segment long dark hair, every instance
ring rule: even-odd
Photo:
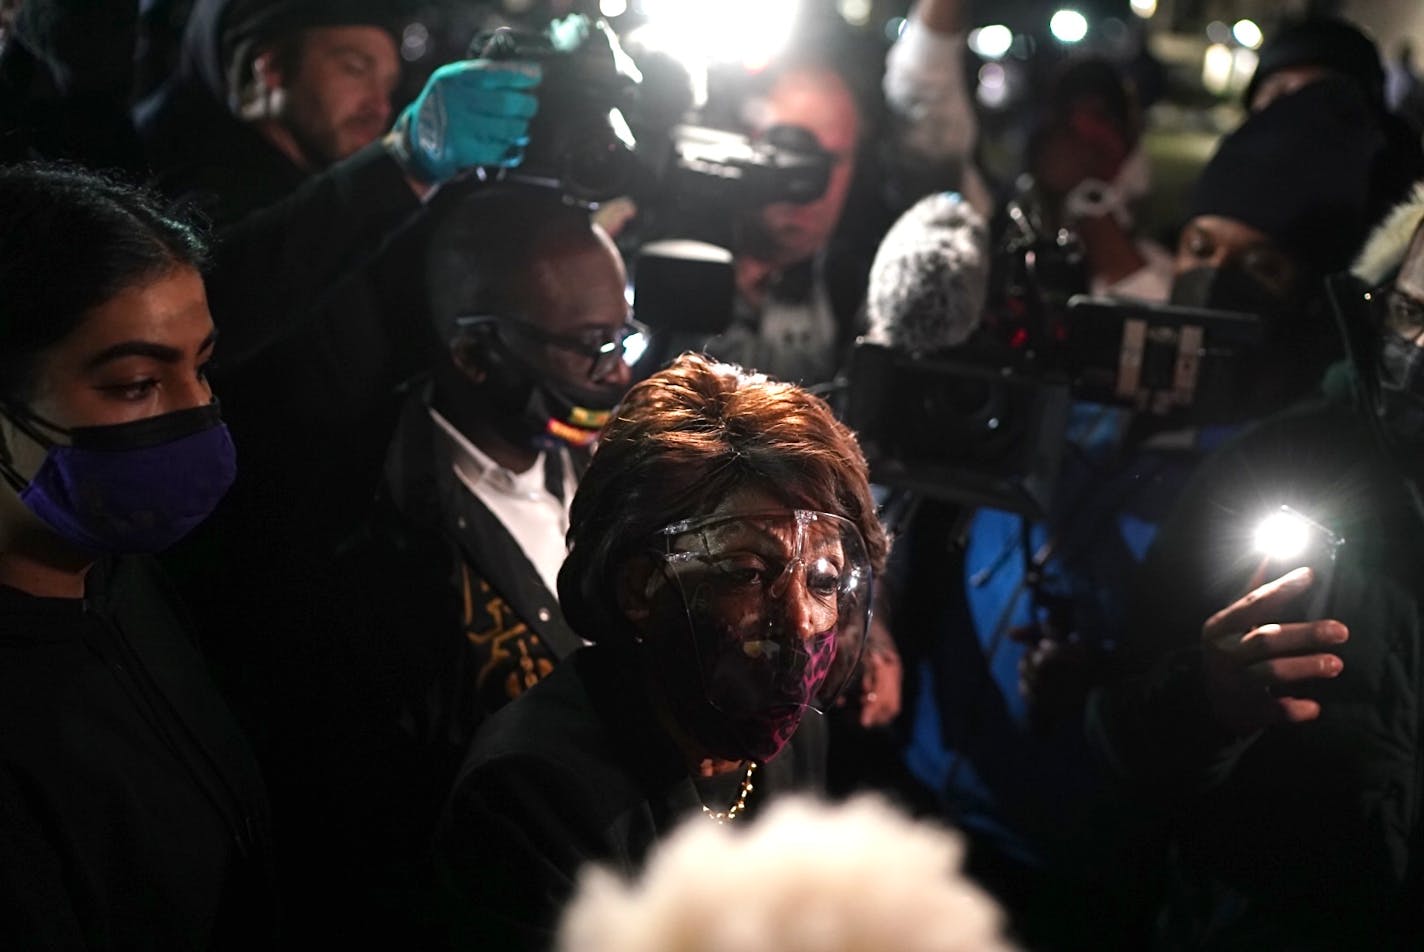
[[[36,360],[44,351],[70,334],[88,313],[123,290],[186,266],[200,271],[206,263],[207,242],[195,227],[166,212],[155,195],[96,173],[69,166],[30,164],[0,168],[0,400],[25,402],[30,395]]]

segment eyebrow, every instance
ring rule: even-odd
[[[85,363],[85,371],[92,371],[114,361],[128,357],[144,357],[170,364],[177,363],[183,356],[181,349],[146,341],[134,340],[119,343],[106,348],[93,356]],[[200,355],[212,348],[215,343],[218,331],[214,330],[202,341],[195,354]]]
[[[339,46],[334,48],[335,55],[342,57],[355,57],[362,61],[362,65],[369,66],[375,63],[375,58],[371,55],[358,47],[352,46]]]

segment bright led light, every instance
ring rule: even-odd
[[[1013,42],[1013,33],[1007,26],[1000,24],[993,24],[973,30],[968,34],[968,44],[971,50],[980,56],[989,59],[998,59],[1003,57],[1009,50]]]
[[[601,0],[600,5],[600,10],[603,16],[612,19],[624,15],[628,9],[628,0]]]
[[[1311,523],[1300,515],[1283,507],[1278,511],[1265,518],[1256,529],[1253,542],[1258,553],[1278,561],[1290,560],[1304,553],[1311,539]]]
[[[1259,26],[1253,21],[1249,19],[1240,19],[1232,26],[1232,34],[1238,43],[1251,49],[1258,49],[1263,41],[1263,33]]]
[[[1050,21],[1050,30],[1055,38],[1066,44],[1071,44],[1079,42],[1085,38],[1088,30],[1088,24],[1086,19],[1080,12],[1070,9],[1061,9],[1054,13]]]
[[[1134,14],[1143,19],[1148,19],[1155,15],[1157,8],[1157,0],[1130,0],[1130,6]]]

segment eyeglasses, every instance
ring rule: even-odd
[[[1380,326],[1405,337],[1417,338],[1424,334],[1424,302],[1390,285],[1369,291],[1365,297],[1376,310]]]
[[[660,530],[651,554],[660,559],[682,598],[689,620],[696,626],[716,630],[736,639],[748,656],[779,664],[820,649],[815,646],[835,642],[835,662],[824,678],[831,698],[840,692],[858,662],[868,628],[873,574],[862,536],[853,522],[839,515],[808,510],[785,510],[722,514],[679,521]]]
[[[593,328],[580,335],[564,335],[552,333],[524,318],[511,315],[479,314],[456,317],[456,325],[464,329],[485,324],[510,329],[538,342],[574,353],[592,361],[588,377],[589,382],[601,381],[616,372],[620,361],[629,365],[636,364],[646,351],[649,341],[649,327],[629,317],[617,329]]]
[[[838,627],[843,610],[853,615],[857,607],[866,605],[870,572],[862,538],[852,522],[834,514],[801,510],[779,512],[720,515],[677,522],[659,531],[664,541],[659,554],[687,591],[701,587],[717,601],[728,607],[736,603],[739,616],[763,615],[773,602],[782,603],[795,582],[812,631],[825,632]]]

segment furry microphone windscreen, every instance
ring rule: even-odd
[[[957,193],[935,193],[920,200],[893,224],[879,247],[870,273],[867,303],[870,342],[909,351],[934,351],[962,344],[979,325],[987,293],[989,262],[987,231],[983,217]]]
[[[956,832],[907,817],[882,798],[866,794],[835,806],[795,795],[780,798],[750,825],[716,825],[700,814],[692,815],[654,849],[639,879],[629,881],[613,870],[596,864],[584,869],[558,933],[557,952],[972,952],[1009,952],[1013,947],[1005,934],[1005,915],[995,901],[963,874],[963,840]]]

